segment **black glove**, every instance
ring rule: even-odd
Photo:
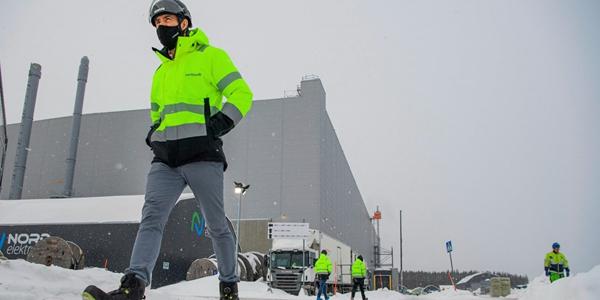
[[[145,140],[146,144],[150,147],[151,147],[151,136],[160,125],[160,122],[158,122],[150,127],[149,131]]]
[[[567,278],[568,277],[570,276],[570,269],[569,268],[565,268]]]
[[[233,129],[235,125],[233,121],[228,116],[220,111],[210,117],[208,124],[209,129],[214,137],[217,138],[222,136],[228,133],[232,129]]]

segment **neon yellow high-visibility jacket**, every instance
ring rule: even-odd
[[[147,139],[155,155],[154,161],[161,161],[173,167],[196,161],[217,161],[226,163],[222,148],[222,142],[219,137],[212,133],[211,127],[206,125],[208,121],[207,112],[212,116],[222,113],[227,117],[234,127],[249,111],[252,105],[252,92],[224,50],[209,45],[208,38],[200,29],[190,29],[188,36],[179,36],[173,60],[168,56],[165,50],[154,50],[162,63],[154,74],[151,93],[151,120],[153,125]],[[223,96],[228,100],[223,104]]]
[[[355,278],[365,278],[367,274],[367,271],[366,266],[362,260],[358,258],[353,262],[352,267],[352,277]]]
[[[330,274],[332,271],[332,265],[330,260],[327,256],[327,255],[321,253],[319,257],[315,263],[315,273],[318,274]]]
[[[547,253],[544,260],[544,267],[547,268],[550,273],[563,273],[563,270],[569,268],[568,261],[565,256],[562,252],[556,253],[553,251],[548,253]]]

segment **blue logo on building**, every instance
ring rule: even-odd
[[[0,250],[4,247],[4,243],[6,238],[6,233],[2,233],[2,236],[0,238]]]
[[[196,232],[196,233],[200,238],[204,232],[205,228],[205,221],[203,217],[197,212],[194,212],[192,216],[191,229],[192,232]]]

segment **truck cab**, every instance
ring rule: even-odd
[[[313,289],[314,275],[314,262],[316,258],[316,251],[309,249],[304,250],[300,249],[278,249],[269,251],[267,280],[273,288],[281,289],[291,294],[298,295],[302,288],[309,289]]]

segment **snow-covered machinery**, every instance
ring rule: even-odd
[[[193,261],[188,270],[186,274],[186,280],[189,281],[209,276],[212,276],[218,273],[218,266],[217,262],[215,258],[200,258]]]
[[[308,294],[313,294],[315,279],[314,263],[319,256],[321,250],[327,250],[328,254],[333,266],[333,270],[327,282],[330,287],[339,290],[351,288],[351,272],[350,267],[354,256],[350,247],[342,242],[316,230],[310,229],[310,235],[309,239],[305,241],[296,239],[274,239],[272,248],[269,254],[268,270],[267,279],[270,283],[272,287],[281,289],[291,294],[298,295],[303,288]]]
[[[263,255],[257,252],[238,253],[238,265],[237,274],[241,281],[255,281],[262,277],[264,260],[262,259]],[[186,280],[193,280],[204,277],[216,275],[218,272],[218,261],[213,253],[209,258],[203,258],[195,260],[187,271]]]
[[[27,255],[27,261],[34,263],[47,265],[48,266],[53,265],[65,268],[78,270],[79,269],[83,269],[84,265],[84,256],[83,252],[79,246],[73,242],[65,240],[56,236],[50,236],[39,241],[30,249]]]
[[[264,260],[265,259],[261,258],[265,256],[257,252],[247,252],[245,253],[239,253],[238,255],[239,259],[243,262],[246,268],[247,277],[247,281],[255,281],[261,278],[262,274]]]

